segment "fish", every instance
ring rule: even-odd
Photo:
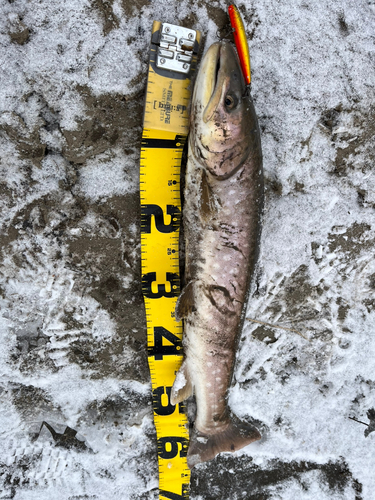
[[[239,336],[242,330],[250,286],[259,251],[262,212],[264,195],[262,157],[259,125],[250,93],[244,79],[236,51],[230,42],[220,41],[210,46],[202,60],[195,83],[191,105],[190,126],[184,196],[183,223],[185,238],[185,284],[177,300],[175,315],[177,320],[184,319],[184,336],[183,340],[184,358],[171,390],[171,403],[176,404],[195,394],[197,411],[186,460],[189,467],[213,459],[218,453],[236,451],[262,437],[256,427],[239,419],[229,410],[227,398],[232,379]]]

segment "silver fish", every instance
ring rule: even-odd
[[[184,223],[186,242],[186,285],[176,303],[176,319],[184,318],[185,327],[184,340],[185,357],[172,389],[171,401],[174,405],[195,393],[197,412],[188,452],[188,464],[191,469],[195,464],[213,459],[220,452],[237,450],[260,438],[260,433],[254,426],[241,421],[230,412],[227,403],[227,391],[231,384],[238,338],[242,328],[250,283],[258,253],[261,215],[263,204],[263,170],[259,128],[252,100],[247,91],[236,52],[229,42],[221,42],[211,45],[202,61],[193,93],[185,192]]]

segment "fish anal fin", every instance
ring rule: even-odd
[[[193,394],[193,389],[189,374],[187,368],[186,361],[184,361],[176,375],[174,383],[172,387],[170,400],[172,405],[177,404],[185,400]]]
[[[194,281],[190,281],[183,289],[176,303],[175,314],[175,318],[178,322],[183,318],[187,317],[194,309]]]
[[[218,454],[222,452],[234,452],[261,438],[259,431],[253,425],[241,421],[236,417],[232,416],[229,425],[221,432],[208,435],[203,435],[194,429],[191,438],[187,458],[188,465],[190,469],[199,463],[211,460]]]

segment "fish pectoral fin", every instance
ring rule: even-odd
[[[201,180],[201,204],[200,209],[201,207],[200,213],[202,218],[206,222],[212,218],[216,214],[217,210],[217,201],[214,194],[213,195],[212,189],[208,181],[206,172],[203,169]]]
[[[183,289],[176,303],[175,314],[175,319],[178,321],[188,316],[194,309],[194,281],[190,281]]]
[[[184,361],[176,375],[175,381],[172,387],[170,400],[172,405],[177,404],[185,400],[193,394],[193,388],[187,368],[186,361]]]
[[[204,435],[200,433],[195,429],[190,437],[190,442],[187,457],[187,462],[190,469],[199,463],[211,460],[218,454],[222,452],[234,452],[261,438],[259,431],[251,424],[242,421],[233,415],[227,428],[221,432],[208,435]]]

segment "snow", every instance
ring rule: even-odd
[[[225,2],[109,1],[18,0],[0,5],[0,228],[1,250],[0,277],[0,457],[1,497],[19,500],[91,498],[151,499],[157,496],[157,451],[152,419],[149,375],[141,354],[144,345],[138,340],[141,302],[137,299],[139,247],[134,200],[138,193],[139,123],[130,112],[123,122],[124,132],[112,145],[109,139],[99,144],[84,133],[84,126],[94,126],[109,111],[99,98],[120,95],[142,106],[152,21],[156,19],[202,30],[205,51],[223,27]],[[257,274],[252,285],[247,317],[276,326],[272,327],[245,320],[229,402],[237,416],[256,422],[264,438],[236,453],[235,458],[267,472],[291,463],[346,463],[348,479],[342,488],[331,487],[318,468],[270,483],[257,493],[273,500],[372,500],[374,491],[373,454],[374,432],[364,437],[365,426],[349,417],[368,423],[367,410],[375,407],[374,354],[375,350],[374,175],[375,4],[371,1],[323,0],[319,2],[250,0],[237,4],[244,11],[252,64],[252,93],[261,128],[266,191],[262,238]],[[46,428],[33,440],[44,419],[60,434],[69,425],[92,451],[58,448]],[[196,467],[192,500],[209,498],[203,482],[225,464],[227,454],[210,464]],[[230,498],[246,498],[252,483],[250,473],[245,483],[238,483]],[[10,35],[29,29],[25,43],[13,42]],[[103,26],[111,11],[115,19],[105,35]],[[78,146],[68,143],[69,134],[77,132]],[[104,130],[120,127],[113,121]],[[218,479],[218,491],[226,485]]]
[[[80,172],[79,188],[83,195],[90,198],[95,201],[101,198],[116,195],[123,195],[128,192],[135,191],[138,187],[138,179],[136,179],[127,172],[127,167],[134,165],[136,159],[135,155],[127,156],[125,161],[122,150],[113,150],[108,153],[101,154],[92,159],[88,160]]]
[[[176,377],[173,387],[174,387],[174,391],[177,393],[179,391],[186,385],[187,381],[182,371],[178,371]]]

